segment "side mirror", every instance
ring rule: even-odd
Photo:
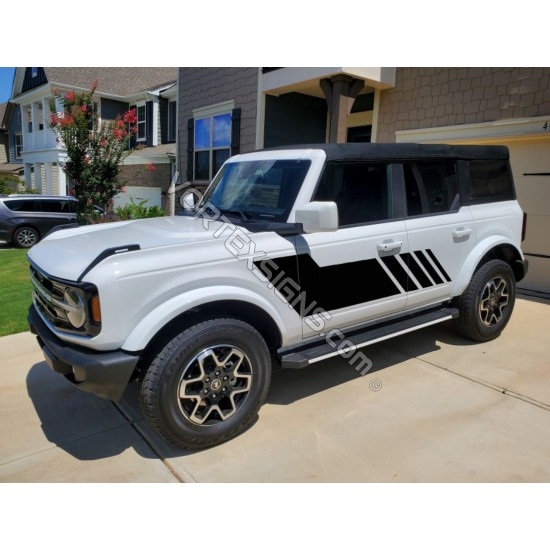
[[[338,217],[338,211],[336,203],[332,202],[311,202],[296,210],[295,215],[295,221],[302,224],[303,228],[306,233],[324,232],[337,231],[339,222]]]

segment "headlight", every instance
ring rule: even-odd
[[[68,306],[66,314],[69,321],[74,328],[80,328],[86,323],[86,306],[82,296],[75,288],[66,288],[64,294],[64,298],[67,305]]]

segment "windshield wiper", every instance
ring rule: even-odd
[[[249,221],[249,216],[245,211],[238,209],[226,209],[218,208],[218,209],[222,214],[239,215],[241,219],[241,221],[245,222]]]

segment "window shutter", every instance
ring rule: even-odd
[[[241,113],[241,108],[236,108],[232,110],[231,123],[231,156],[238,154],[240,151],[240,135]]]
[[[168,132],[168,99],[164,98],[159,98],[159,112],[160,122],[161,144],[167,143],[169,141]]]
[[[132,134],[131,138],[130,139],[129,146],[131,149],[135,148],[137,144],[136,135],[137,134]],[[136,114],[137,112],[137,106],[135,105],[131,105],[129,109],[130,110],[136,110]]]
[[[187,136],[188,140],[187,149],[187,177],[188,181],[192,181],[193,177],[194,153],[194,119],[188,119],[187,130]]]
[[[153,147],[153,102],[149,100],[146,104],[146,143],[147,147]]]

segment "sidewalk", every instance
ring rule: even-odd
[[[281,371],[274,375],[268,398],[255,425],[242,435],[222,445],[200,452],[186,452],[165,443],[148,427],[139,410],[135,386],[130,387],[117,405],[80,391],[49,370],[31,333],[0,338],[2,369],[0,373],[0,482],[393,482],[550,482],[550,339],[550,302],[520,297],[508,328],[497,341],[476,345],[456,335],[449,326],[436,326],[364,349],[375,367],[363,378],[343,360],[337,358],[300,371]]]

